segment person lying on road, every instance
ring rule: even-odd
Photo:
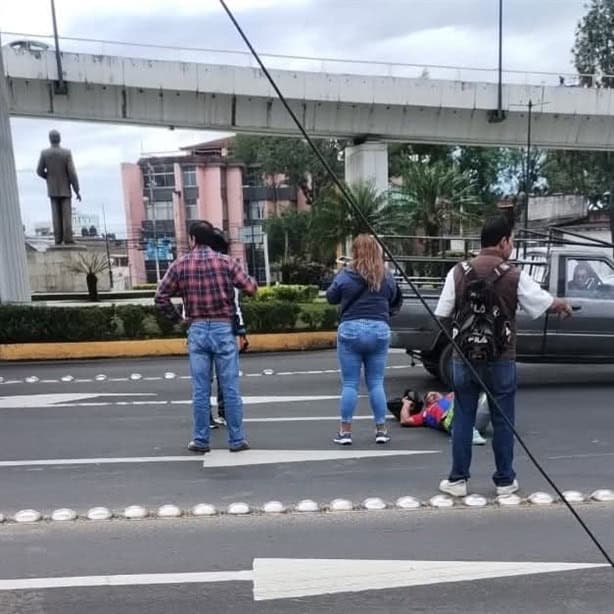
[[[454,393],[442,394],[435,391],[428,391],[422,399],[416,391],[407,389],[400,399],[392,399],[387,402],[388,409],[400,423],[404,427],[414,427],[425,426],[451,434],[453,426],[454,412]],[[473,445],[485,445],[486,439],[480,434],[487,429],[490,419],[490,415],[486,395],[481,393],[476,419],[476,424],[473,430]]]

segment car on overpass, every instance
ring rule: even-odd
[[[19,51],[30,53],[39,58],[43,53],[53,49],[51,46],[43,42],[31,39],[17,39],[6,44],[5,47]]]

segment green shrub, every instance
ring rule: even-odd
[[[248,302],[242,305],[242,309],[248,332],[259,332],[266,333],[290,331],[295,328],[299,314],[301,310],[299,305],[288,302],[271,300],[266,302],[254,301]]]
[[[115,314],[111,319],[111,329],[114,335],[121,338],[126,336],[125,327],[123,320],[119,315]]]
[[[319,289],[317,286],[294,285],[277,285],[273,286],[259,288],[256,296],[247,300],[264,301],[270,301],[274,300],[304,303],[312,302],[318,297]]]
[[[1,305],[0,310],[0,343],[60,342],[182,337],[185,333],[181,326],[168,320],[153,306],[129,305],[86,307],[11,306]],[[243,303],[242,307],[249,334],[285,332],[296,330],[334,330],[336,326],[337,309],[321,302],[303,303],[276,300],[258,301],[251,300]]]
[[[142,329],[146,337],[151,338],[158,338],[162,336],[162,332],[160,327],[156,318],[153,314],[147,314],[143,317],[142,324]]]

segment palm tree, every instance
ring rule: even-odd
[[[323,194],[314,204],[311,228],[312,241],[324,245],[334,247],[359,234],[370,232],[369,228],[362,218],[357,215],[338,189],[332,188]],[[379,234],[397,234],[407,223],[402,204],[397,200],[389,198],[388,192],[379,192],[373,184],[365,182],[348,186],[356,204],[373,229]]]
[[[98,274],[108,269],[109,264],[107,258],[101,254],[85,254],[79,253],[76,262],[70,266],[71,272],[85,274],[88,291],[88,297],[90,301],[94,302],[98,301],[97,282],[98,284]]]
[[[419,230],[429,237],[439,237],[442,233],[463,222],[477,221],[480,215],[481,201],[475,182],[467,172],[462,172],[456,164],[441,160],[431,163],[427,161],[408,160],[403,164],[402,185],[395,191],[405,215],[405,222],[408,227]],[[434,255],[437,250],[437,239],[429,239],[426,244],[428,255]]]

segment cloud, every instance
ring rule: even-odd
[[[496,67],[497,59],[498,2],[489,0],[364,0],[227,0],[259,51],[302,55],[338,57],[396,62]],[[60,127],[65,144],[72,149],[83,186],[84,207],[96,207],[105,202],[109,223],[115,229],[123,228],[124,222],[119,163],[138,159],[142,151],[169,152],[183,145],[219,136],[213,133],[37,120],[13,119],[12,124],[22,207],[27,224],[50,217],[43,182],[33,174],[40,149],[46,145],[46,134],[51,127]],[[217,0],[155,0],[132,2],[117,0],[93,3],[80,0],[55,0],[61,34],[68,36],[198,48],[246,50]],[[506,69],[562,72],[569,71],[575,25],[584,12],[584,0],[504,0],[505,63]],[[0,22],[5,31],[51,33],[49,0],[0,1]],[[121,53],[186,60],[194,58],[186,51],[122,48]],[[97,43],[63,42],[63,49],[78,49],[91,53],[120,53],[117,47]],[[199,60],[215,62],[229,61],[229,57],[201,52]],[[307,67],[318,71],[331,66],[320,62]]]

